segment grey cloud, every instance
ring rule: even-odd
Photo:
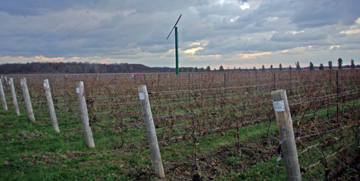
[[[158,0],[155,2],[152,1],[134,0],[75,0],[47,1],[49,0],[10,0],[12,1],[4,0],[0,0],[0,11],[6,12],[12,15],[33,16],[38,15],[42,15],[46,13],[50,13],[54,11],[62,11],[68,9],[94,9],[108,11],[117,11],[122,10],[135,9],[141,13],[148,13],[161,11],[170,12],[189,7],[189,6],[206,4],[208,2],[205,0],[196,1],[190,0],[173,1],[169,0]]]
[[[360,15],[360,11],[358,11],[358,7],[360,7],[360,1],[356,0],[336,1],[320,0],[315,1],[311,1],[311,4],[307,1],[294,1],[288,4],[294,8],[294,13],[291,19],[293,24],[294,23],[300,28],[309,28],[336,24],[340,22],[346,25],[350,25],[354,23],[354,22]]]
[[[294,42],[302,41],[317,40],[326,39],[328,35],[321,32],[313,33],[315,32],[301,32],[299,33],[294,34],[292,33],[276,33],[272,36],[270,40],[273,41],[285,42],[288,41],[296,41]]]
[[[220,54],[225,58],[237,53],[245,52],[277,51],[299,47],[316,46],[325,49],[333,45],[341,45],[340,49],[348,46],[341,46],[351,42],[355,48],[359,41],[359,34],[348,35],[339,33],[350,28],[356,18],[360,16],[359,12],[354,10],[358,7],[359,1],[331,1],[323,0],[311,1],[265,0],[260,3],[256,9],[252,8],[243,10],[238,6],[246,2],[255,7],[256,1],[237,0],[238,4],[225,3],[222,5],[216,0],[195,1],[191,0],[178,1],[164,0],[151,1],[129,0],[120,1],[116,0],[71,1],[19,0],[10,1],[0,0],[0,22],[5,22],[0,24],[0,56],[30,56],[43,55],[47,57],[68,57],[75,56],[84,57],[88,56],[113,57],[146,61],[155,62],[157,56],[161,56],[171,59],[167,53],[170,49],[174,49],[174,34],[166,41],[167,36],[179,15],[184,14],[178,25],[179,29],[179,47],[183,50],[197,47],[197,45],[189,45],[193,42],[208,42],[204,49],[196,51],[195,55],[207,55]],[[285,32],[305,30],[304,32],[293,35]],[[141,57],[141,53],[146,53],[146,57]],[[150,58],[149,54],[155,57]]]
[[[339,47],[339,48],[334,47],[334,49],[341,50],[359,50],[360,48],[360,44],[354,44],[350,43],[352,44],[347,44]],[[360,58],[359,56],[358,58]]]
[[[343,36],[337,36],[336,38],[336,36],[331,39],[333,44],[333,45],[337,45],[354,44],[359,44],[360,46],[360,38],[359,33],[357,36],[353,34],[348,35],[344,34],[339,34]]]
[[[74,0],[76,1],[70,0],[53,1],[43,0],[30,0],[32,1],[24,0],[10,0],[12,1],[4,0],[0,0],[0,11],[6,12],[12,15],[32,16],[36,16],[41,15],[45,13],[50,13],[53,11],[61,11],[71,7],[94,7],[98,4],[99,0]]]

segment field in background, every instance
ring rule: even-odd
[[[139,84],[147,87],[166,176],[170,180],[230,180],[261,180],[286,180],[285,170],[279,146],[279,139],[270,92],[279,89],[286,89],[290,107],[303,179],[335,179],[339,178],[356,179],[359,173],[359,136],[360,70],[330,70],[317,71],[302,70],[296,71],[207,72],[183,73],[177,77],[170,73],[140,74],[134,77],[129,74],[45,74],[5,75],[13,78],[21,115],[17,116],[14,111],[8,85],[3,82],[9,111],[0,110],[1,178],[7,180],[70,180],[115,180],[146,180],[155,178],[137,88]],[[75,85],[76,81],[84,81],[87,106],[96,147],[92,150],[86,147],[78,111]],[[56,133],[52,128],[43,85],[43,79],[49,79],[50,86],[61,133]],[[27,79],[31,100],[35,115],[36,123],[31,123],[27,117],[19,80],[24,77]]]

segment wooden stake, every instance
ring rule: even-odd
[[[78,105],[82,123],[84,134],[85,139],[86,143],[89,148],[94,148],[95,146],[92,133],[91,128],[89,124],[88,110],[87,108],[86,101],[84,93],[84,85],[83,81],[81,81],[76,83],[76,91],[78,99]]]
[[[15,90],[13,82],[13,78],[10,78],[9,80],[9,84],[12,98],[14,106],[15,112],[17,115],[20,115],[19,108],[18,109],[18,104]],[[7,79],[6,76],[5,79]]]
[[[27,115],[31,122],[35,122],[35,119],[33,111],[31,102],[29,93],[28,88],[26,81],[26,78],[22,78],[24,79],[20,79],[23,95],[24,100],[25,102],[27,113]]]
[[[142,107],[144,118],[146,125],[147,134],[149,142],[151,153],[151,155],[156,176],[161,179],[166,177],[165,176],[165,175],[161,158],[160,150],[159,149],[157,137],[153,119],[147,90],[146,85],[139,85],[138,87],[138,91],[140,100]]]
[[[0,78],[0,93],[2,104],[3,109],[6,111],[8,110],[8,109],[7,105],[4,91],[2,81]]]
[[[297,181],[301,181],[300,166],[299,167],[298,156],[294,136],[292,121],[287,99],[286,90],[280,89],[281,90],[272,91],[271,94],[273,99],[273,103],[278,127],[280,138],[281,149],[283,154],[285,165],[287,177],[288,180]]]
[[[43,81],[45,92],[45,93],[48,105],[50,117],[51,117],[51,122],[54,130],[58,133],[60,132],[56,115],[52,98],[52,96],[48,79],[46,79]]]

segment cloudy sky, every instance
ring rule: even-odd
[[[155,0],[151,1],[139,0],[9,0],[0,0],[0,63],[37,62],[67,62],[71,61],[107,63],[139,63],[149,66],[175,66],[174,33],[167,41],[166,38],[181,13],[182,17],[178,24],[179,34],[179,56],[180,66],[204,67],[209,66],[218,68],[221,64],[225,67],[248,68],[255,66],[259,68],[263,65],[269,67],[272,63],[276,68],[280,62],[284,66],[295,66],[294,62],[299,61],[301,66],[308,66],[311,60],[316,66],[323,62],[325,66],[330,59],[334,65],[340,56],[347,65],[353,58],[356,64],[360,64],[360,0]]]

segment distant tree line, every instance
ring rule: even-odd
[[[150,67],[140,64],[129,64],[125,63],[117,64],[119,63],[111,64],[90,63],[86,62],[85,63],[79,62],[34,62],[30,63],[12,63],[0,64],[0,74],[7,74],[20,73],[24,74],[31,73],[121,73],[144,72],[175,72],[175,68],[163,67]],[[214,67],[212,71],[210,66],[207,66],[205,69],[196,67],[194,69],[191,67],[185,67],[179,68],[179,72],[200,72],[221,71],[219,72],[228,71],[249,71],[249,69],[234,68],[230,69],[228,66],[226,70],[221,64],[218,70]],[[305,69],[314,70],[317,68],[320,70],[327,68],[331,70],[333,68],[332,61],[329,61],[326,68],[322,63],[316,68],[312,62],[310,62],[309,67],[301,68],[299,61],[295,63],[296,70],[300,70]],[[337,69],[348,68],[353,68],[360,67],[359,65],[356,66],[353,59],[351,59],[351,64],[349,65],[343,66],[343,60],[339,57]],[[260,70],[264,71],[267,70],[278,70],[282,71],[283,69],[292,70],[292,67],[287,68],[283,68],[280,62],[279,68],[274,68],[272,64],[268,69],[263,64]],[[253,67],[253,71],[257,71],[257,67]]]
[[[305,69],[314,70],[316,69],[323,70],[326,68],[327,68],[331,70],[333,68],[332,63],[332,61],[330,61],[329,60],[328,65],[329,66],[325,67],[321,62],[319,66],[315,66],[312,62],[310,62],[308,67],[301,67],[299,61],[295,62],[295,66],[296,70],[300,70]],[[355,65],[354,61],[352,58],[350,65],[343,66],[343,61],[340,57],[338,60],[338,64],[337,68],[339,69],[346,68],[352,68],[350,69],[360,68],[360,65]],[[273,64],[272,66],[271,64],[269,68],[265,68],[265,65],[262,65],[260,69],[262,71],[271,70],[269,71],[278,70],[282,71],[282,70],[286,69],[291,71],[292,69],[291,65],[287,68],[283,68],[282,64],[280,62],[279,67],[280,68],[274,68]],[[223,66],[221,64],[218,71],[222,72],[225,71],[245,71],[249,71],[249,69],[241,69],[241,67],[240,66],[237,70],[235,67],[231,70],[229,68],[229,67],[225,70]],[[205,71],[209,71],[210,73],[211,69],[210,66],[208,66]],[[255,71],[259,70],[255,67],[256,66],[254,66],[252,70]],[[213,71],[217,71],[215,67],[213,70]],[[186,68],[182,71],[186,72]],[[189,68],[189,69],[191,73],[191,68]]]
[[[0,74],[21,73],[25,74],[30,73],[119,73],[142,72],[151,72],[168,71],[172,70],[169,68],[164,68],[158,67],[152,68],[145,66],[141,64],[126,64],[128,63],[120,64],[107,64],[93,63],[71,62],[66,63],[62,62],[34,62],[30,63],[25,63],[27,64],[17,63],[10,64],[8,63],[0,65]]]
[[[320,70],[324,70],[325,68],[331,69],[329,70],[333,69],[332,61],[330,61],[328,62],[328,66],[326,67],[321,63],[320,64],[318,67],[314,66],[315,65],[311,62],[310,62],[308,67],[301,68],[300,64],[297,60],[295,63],[296,70],[300,70],[305,69],[314,70],[317,68]],[[338,64],[337,69],[341,70],[343,68],[352,68],[350,69],[360,68],[360,65],[355,65],[354,61],[355,60],[351,59],[350,65],[343,66],[343,61],[340,57],[337,61],[338,61]],[[273,65],[270,65],[270,68],[265,68],[265,67],[263,64],[261,70],[263,71],[268,70],[272,71],[273,69],[282,71],[283,69],[281,62],[279,65],[279,68],[273,68]],[[288,70],[292,70],[291,64],[288,69]],[[257,70],[255,66],[253,69],[255,71]],[[238,69],[241,70],[241,68]]]

